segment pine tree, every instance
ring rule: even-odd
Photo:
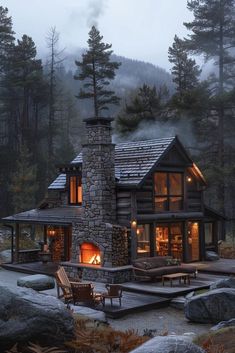
[[[186,28],[192,32],[186,41],[187,48],[192,53],[204,55],[205,60],[212,60],[217,70],[216,74],[212,76],[213,80],[210,80],[211,90],[213,97],[212,101],[214,111],[217,112],[217,124],[215,127],[217,134],[215,139],[217,148],[216,154],[217,158],[216,164],[219,171],[217,177],[217,192],[220,210],[224,212],[225,202],[225,195],[226,153],[225,138],[227,114],[228,112],[233,114],[231,104],[228,105],[227,94],[231,89],[234,89],[235,59],[234,55],[235,39],[235,0],[192,0],[188,2],[188,9],[193,13],[194,17],[193,21],[185,24]],[[224,174],[224,178],[220,179]]]
[[[173,66],[171,70],[173,78],[173,82],[175,83],[176,87],[176,91],[180,97],[183,97],[184,93],[193,89],[197,87],[199,82],[199,78],[201,71],[196,63],[194,59],[189,58],[187,52],[185,48],[184,41],[180,39],[176,34],[175,36],[173,45],[169,48],[168,52],[169,62],[173,64]]]
[[[124,134],[132,132],[136,130],[141,122],[156,121],[156,120],[161,121],[165,115],[165,111],[166,101],[168,97],[168,90],[164,85],[157,90],[155,86],[151,87],[144,83],[143,86],[139,87],[137,91],[134,95],[130,100],[130,103],[126,104],[125,108],[118,116],[116,125],[118,130],[121,134]]]
[[[15,128],[18,138],[18,148],[25,143],[30,149],[34,144],[33,137],[34,139],[33,129],[35,117],[34,103],[38,102],[39,96],[37,92],[42,89],[42,85],[45,87],[43,76],[42,61],[36,58],[37,53],[35,44],[31,37],[24,35],[21,40],[17,40],[17,44],[14,49],[14,56],[12,60],[9,76],[8,88],[11,93],[10,100],[14,100]],[[46,97],[44,96],[42,100]]]
[[[35,201],[36,201],[35,197],[38,187],[36,179],[36,166],[32,164],[32,156],[29,151],[26,145],[22,145],[19,157],[16,164],[16,169],[11,178],[9,188],[12,197],[12,201],[14,209],[14,212],[19,212],[31,208],[35,206]]]
[[[94,107],[94,114],[97,119],[103,110],[107,110],[110,104],[118,105],[120,99],[115,94],[115,92],[106,88],[110,84],[110,80],[114,79],[115,75],[115,70],[119,68],[120,63],[110,61],[110,57],[113,51],[109,49],[113,46],[110,44],[106,44],[102,42],[103,36],[101,36],[99,31],[93,26],[89,33],[88,46],[89,48],[86,53],[82,55],[82,61],[74,61],[79,70],[79,74],[74,76],[74,79],[84,81],[83,89],[81,89],[77,98],[84,99],[92,99]]]
[[[8,17],[8,9],[1,6],[0,7],[0,77],[4,74],[9,57],[10,54],[13,46],[14,46],[14,42],[15,38],[14,37],[14,33],[12,29],[12,21],[11,17]]]
[[[49,31],[46,40],[48,49],[50,50],[50,56],[49,60],[47,64],[48,68],[49,94],[48,115],[48,164],[47,179],[50,180],[51,176],[50,169],[52,165],[55,161],[55,147],[56,129],[56,125],[55,118],[56,120],[57,102],[59,97],[58,88],[58,79],[56,74],[56,70],[63,61],[61,57],[63,50],[59,51],[58,49],[59,41],[59,34],[53,26]]]
[[[9,66],[9,62],[11,61],[13,46],[14,48],[14,33],[12,29],[12,21],[11,17],[8,17],[8,9],[0,6],[0,145],[12,144],[10,133],[11,133],[11,128],[9,120],[7,100],[7,94],[6,89],[8,74]]]

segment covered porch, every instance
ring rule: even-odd
[[[62,261],[69,261],[71,257],[72,235],[72,223],[80,214],[80,210],[76,208],[60,207],[61,208],[41,209],[35,209],[10,216],[3,219],[4,225],[11,229],[11,264],[23,264],[39,262],[43,264],[50,263],[58,263]]]

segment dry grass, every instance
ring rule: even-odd
[[[7,353],[117,353],[126,353],[131,351],[149,339],[149,337],[143,336],[139,336],[137,331],[129,330],[123,332],[114,330],[109,326],[76,314],[75,316],[75,336],[73,340],[65,343],[64,346],[55,347],[55,342],[52,342],[50,347],[44,347],[35,343],[27,343],[18,345],[16,344],[10,349],[4,352]]]
[[[128,330],[124,332],[115,330],[109,326],[101,324],[97,326],[95,322],[85,318],[77,317],[76,322],[76,332],[75,334],[76,338],[72,341],[67,343],[67,346],[74,349],[74,352],[93,353],[127,353],[134,349],[149,339],[149,337],[139,336],[138,333],[132,330]]]
[[[232,246],[224,246],[220,248],[220,257],[222,258],[231,259],[235,259],[235,248]]]
[[[235,327],[233,326],[234,327],[229,327],[221,329],[217,331],[212,331],[206,334],[200,336],[195,339],[194,343],[200,346],[208,353],[235,353]]]

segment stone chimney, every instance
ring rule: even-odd
[[[97,279],[98,274],[100,279],[110,280],[111,273],[107,276],[106,269],[110,267],[116,267],[128,265],[128,248],[126,228],[116,224],[116,201],[115,178],[115,146],[112,142],[111,129],[112,118],[89,118],[84,120],[86,124],[86,134],[87,140],[83,147],[82,179],[83,197],[82,208],[83,206],[83,214],[82,218],[73,224],[73,238],[72,261],[83,266],[83,277],[90,280]],[[95,268],[87,267],[83,260],[83,252],[88,247],[94,250],[97,259],[97,248],[100,258],[99,268],[104,267],[104,271],[96,271],[97,267]]]
[[[91,220],[95,219],[100,221],[114,223],[116,218],[116,206],[115,183],[115,146],[112,142],[111,127],[112,118],[90,118],[83,120],[86,124],[86,134],[87,142],[83,146],[82,185],[83,183],[83,199],[84,217]]]

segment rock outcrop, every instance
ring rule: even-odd
[[[218,323],[221,321],[229,320],[235,317],[235,289],[229,288],[222,288],[209,291],[203,294],[195,296],[188,300],[185,304],[185,309],[184,307],[186,318],[191,321],[201,323]]]
[[[131,352],[132,353],[186,353],[206,353],[203,349],[189,341],[184,337],[182,336],[158,336],[148,341]]]
[[[41,291],[51,289],[55,287],[55,281],[52,277],[45,275],[40,274],[36,274],[34,275],[26,276],[22,277],[17,280],[17,285],[21,287],[24,287],[33,289],[37,291]]]
[[[206,251],[205,258],[206,261],[216,261],[220,259],[219,255],[213,251]]]
[[[227,277],[229,278],[222,279],[215,282],[211,284],[210,289],[227,288],[234,288],[235,290],[235,277]]]
[[[18,342],[36,341],[43,344],[48,343],[55,345],[60,342],[67,340],[73,337],[74,324],[72,314],[66,309],[64,304],[55,297],[39,293],[31,289],[22,288],[12,285],[5,286],[0,284],[0,347],[2,348],[9,347]]]
[[[235,327],[235,318],[232,319],[227,321],[222,321],[216,325],[211,328],[210,330],[212,331],[216,331],[226,327]]]

